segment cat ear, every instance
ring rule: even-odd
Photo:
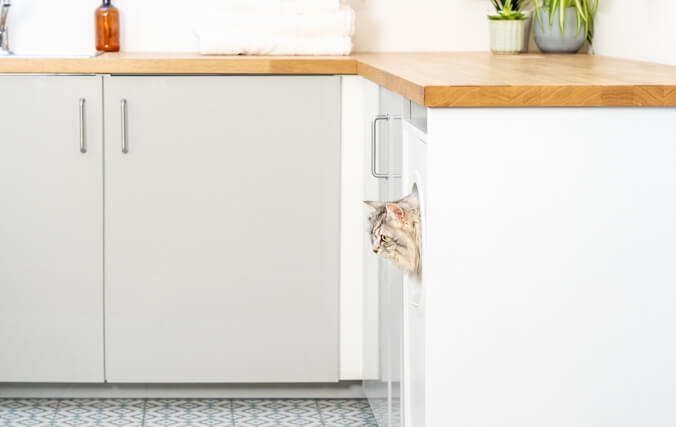
[[[418,197],[417,190],[414,190],[414,191],[410,193],[398,201],[396,202],[398,203],[402,203],[400,202],[406,203],[412,205],[417,205],[418,203]]]
[[[378,209],[384,205],[380,202],[374,201],[363,201],[364,204],[375,210],[376,209]]]
[[[405,213],[401,207],[394,203],[386,203],[386,207],[388,214],[388,218],[392,221],[395,226],[402,226],[404,222],[405,218]]]

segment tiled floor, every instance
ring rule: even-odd
[[[0,399],[0,426],[172,426],[229,426],[244,427],[293,426],[316,427],[376,427],[375,420],[366,400],[355,399],[343,400],[260,400],[200,399]]]

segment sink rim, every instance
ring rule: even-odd
[[[36,51],[18,52],[10,51],[8,52],[0,52],[0,60],[5,59],[83,59],[94,58],[101,55],[104,52],[94,51],[77,52],[59,51],[50,52],[48,51]]]

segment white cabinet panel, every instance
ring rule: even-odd
[[[94,76],[30,76],[0,75],[0,255],[0,382],[36,381],[43,382],[90,382],[103,380],[102,187],[102,117],[101,78]],[[83,135],[86,139],[86,153],[80,152],[80,98],[85,99]]]
[[[665,426],[675,426],[674,395],[676,388],[676,203],[676,109],[659,108],[430,109],[428,138],[427,225],[424,266],[427,309],[427,427],[464,426]]]
[[[338,344],[340,148],[340,78],[331,76],[122,77],[105,78],[106,102],[106,282],[107,372],[109,382],[322,382],[338,380]],[[121,100],[126,98],[128,154],[121,151]]]
[[[364,163],[362,152],[369,140],[369,128],[365,121],[366,109],[367,81],[360,76],[341,76],[342,85],[341,138],[342,151],[341,168],[341,240],[340,327],[340,380],[361,380],[363,376],[363,332],[364,326],[363,309],[364,209],[363,184],[366,171],[363,167]]]

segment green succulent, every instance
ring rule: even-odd
[[[490,0],[496,9],[497,15],[490,15],[487,17],[491,20],[522,20],[526,19],[526,15],[520,11],[521,6],[529,0],[503,0]]]

